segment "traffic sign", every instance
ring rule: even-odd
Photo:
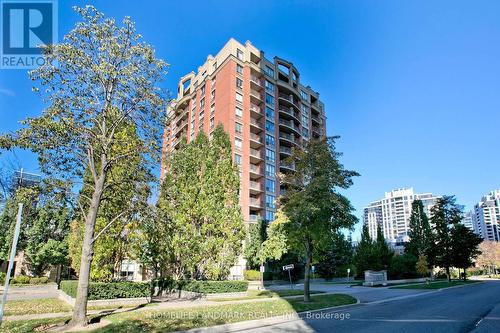
[[[294,265],[292,264],[287,265],[283,266],[283,271],[290,270],[294,268]]]

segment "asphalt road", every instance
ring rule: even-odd
[[[333,311],[320,311],[307,315],[302,315],[302,320],[295,320],[279,324],[250,329],[244,332],[318,332],[394,333],[421,333],[434,332],[443,333],[464,332],[485,333],[489,332],[496,333],[500,332],[500,282],[495,281],[476,284],[434,292],[430,291],[419,294],[412,294],[400,299],[383,301],[365,302]]]

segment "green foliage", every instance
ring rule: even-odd
[[[244,272],[244,276],[245,280],[250,281],[260,281],[261,279],[261,272],[256,270],[245,270]]]
[[[229,269],[235,262],[242,249],[244,233],[238,195],[239,187],[239,180],[237,167],[233,165],[231,145],[228,135],[223,128],[220,124],[215,130],[210,141],[202,131],[194,141],[182,147],[170,157],[168,164],[169,170],[162,184],[158,206],[160,222],[164,224],[159,229],[168,250],[167,273],[179,280],[187,278],[202,278],[215,280],[224,279],[229,273]]]
[[[187,291],[202,293],[206,294],[221,293],[243,292],[247,291],[248,287],[248,281],[204,281],[190,280],[192,281],[180,282],[178,284],[178,288]]]
[[[462,221],[462,207],[457,204],[455,198],[452,196],[444,196],[443,198],[439,198],[436,203],[431,209],[431,217],[430,221],[434,228],[434,234],[433,236],[434,242],[431,250],[434,256],[432,263],[445,269],[449,280],[450,278],[450,268],[453,264],[453,247],[454,243],[452,237],[452,231],[454,227]]]
[[[289,221],[286,216],[280,208],[275,215],[275,220],[268,226],[266,231],[267,235],[266,240],[262,244],[257,255],[259,261],[263,263],[269,260],[279,260],[282,256],[288,252],[287,238],[286,233],[286,226]]]
[[[4,272],[0,272],[0,285],[3,285],[5,282],[6,274]]]
[[[354,264],[356,268],[356,276],[364,278],[364,271],[373,269],[373,264],[376,260],[374,251],[373,242],[369,234],[368,227],[365,223],[362,228],[361,240],[356,247],[354,257]]]
[[[259,259],[258,254],[264,241],[265,233],[265,228],[263,228],[263,223],[260,218],[257,223],[253,223],[248,226],[247,238],[245,243],[244,256],[247,262],[247,266],[251,268],[259,268],[262,262]]]
[[[111,299],[120,298],[125,298],[150,297],[150,283],[128,282],[113,282],[109,283],[97,282],[93,282],[89,284],[89,300]],[[78,281],[66,280],[68,281],[61,281],[60,289],[73,298],[76,296]]]
[[[110,189],[104,194],[98,212],[95,228],[96,235],[101,233],[94,243],[94,253],[90,276],[93,281],[111,282],[120,268],[121,261],[129,256],[132,252],[130,246],[131,236],[141,224],[138,220],[142,211],[146,210],[148,197],[150,193],[148,182],[153,181],[153,177],[146,168],[142,167],[144,163],[143,158],[138,152],[129,155],[128,159],[119,161],[109,169],[105,185]],[[71,232],[69,236],[71,265],[77,272],[80,268],[84,226],[84,218],[79,212],[71,224]],[[133,127],[124,125],[117,129],[116,136],[128,141],[129,149],[133,146],[139,147],[138,136]],[[84,185],[80,193],[79,201],[83,203],[82,206],[87,210],[88,202],[85,198],[92,196],[92,185],[91,174],[87,171],[84,177]],[[119,146],[113,148],[111,158],[124,152],[123,147]]]
[[[474,261],[478,256],[482,252],[479,250],[479,246],[482,242],[482,238],[473,232],[462,224],[456,224],[451,231],[452,247],[452,263],[454,267],[465,270],[473,265]]]
[[[409,231],[410,241],[405,247],[405,252],[411,254],[417,258],[422,255],[431,256],[432,234],[428,218],[424,211],[422,200],[414,200],[412,204],[412,210],[409,225],[410,230]]]
[[[388,270],[388,278],[396,280],[397,279],[406,279],[413,278],[417,277],[416,267],[417,258],[411,254],[407,253],[400,255],[396,255],[391,258],[390,264]]]
[[[350,268],[353,257],[353,251],[350,237],[346,239],[346,238],[340,231],[334,238],[330,247],[319,254],[320,260],[316,265],[318,275],[323,278],[344,277],[347,275],[347,268]]]
[[[10,284],[16,285],[17,284],[33,284],[31,285],[45,284],[49,282],[49,281],[48,277],[42,276],[44,277],[32,277],[24,275],[20,275],[10,280]]]
[[[430,270],[428,266],[429,266],[427,259],[428,258],[424,255],[420,255],[415,265],[416,272],[422,276],[426,276],[429,274]]]
[[[377,270],[387,270],[394,254],[394,253],[390,248],[385,239],[382,232],[382,228],[378,226],[377,231],[377,238],[374,244],[373,243],[374,257],[375,261],[372,269]]]
[[[289,223],[284,224],[287,238],[290,248],[294,249],[305,258],[305,267],[304,300],[309,302],[309,270],[314,258],[329,245],[337,233],[341,228],[352,228],[357,221],[356,217],[352,214],[353,208],[347,198],[340,193],[339,189],[349,188],[353,183],[352,178],[359,175],[356,171],[345,170],[339,159],[341,154],[335,150],[335,137],[316,140],[307,141],[302,149],[294,149],[290,158],[285,161],[286,163],[295,164],[295,171],[285,174],[282,180],[284,184],[289,184],[280,200],[283,211],[289,219]]]

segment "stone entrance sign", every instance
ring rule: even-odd
[[[365,270],[365,281],[363,284],[364,286],[385,285],[387,285],[387,272],[386,270],[378,271],[367,270],[366,272]]]

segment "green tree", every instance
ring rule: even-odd
[[[451,281],[450,268],[453,264],[453,247],[452,230],[462,219],[462,207],[457,204],[455,198],[452,196],[444,196],[443,198],[439,198],[436,203],[431,209],[431,217],[430,221],[434,228],[434,242],[432,246],[432,251],[435,255],[433,262],[440,267],[445,268],[448,281]]]
[[[246,239],[245,243],[244,256],[247,262],[247,266],[252,269],[258,269],[262,262],[260,262],[258,257],[258,253],[265,239],[265,228],[263,227],[263,223],[260,219],[255,223],[253,223],[248,226],[248,230]]]
[[[393,258],[394,253],[387,243],[384,237],[381,226],[377,227],[377,237],[373,245],[374,257],[375,260],[372,269],[377,270],[387,270],[391,262],[392,256]]]
[[[284,254],[288,253],[289,249],[288,246],[288,242],[286,232],[286,226],[289,221],[288,219],[281,209],[278,209],[275,215],[275,219],[267,228],[266,232],[267,236],[265,240],[259,250],[258,255],[259,262],[264,263],[269,260],[277,260],[281,259]]]
[[[310,269],[314,258],[326,247],[341,228],[352,228],[358,219],[352,214],[353,208],[348,199],[337,191],[341,189],[346,189],[352,185],[352,177],[359,176],[357,172],[346,170],[339,160],[341,154],[335,150],[335,137],[309,141],[305,143],[302,149],[294,149],[291,156],[285,163],[294,163],[296,171],[285,174],[282,179],[284,183],[289,185],[280,200],[283,210],[290,222],[285,224],[287,236],[290,248],[295,250],[305,258],[304,274],[304,302],[310,302]]]
[[[318,255],[319,261],[317,264],[317,272],[322,278],[345,277],[347,274],[347,268],[350,268],[353,257],[353,251],[350,237],[346,238],[342,232],[338,232],[332,240],[331,245],[325,250]]]
[[[409,243],[405,246],[405,252],[411,254],[417,258],[422,255],[429,256],[432,242],[432,233],[428,219],[427,215],[425,214],[423,204],[421,200],[414,200],[412,204],[412,210],[410,218],[409,227],[409,233],[410,239]]]
[[[215,130],[210,141],[202,131],[190,144],[181,144],[181,148],[173,154],[168,162],[169,170],[164,179],[158,205],[160,218],[164,224],[165,236],[168,240],[169,264],[169,271],[176,279],[191,278],[224,279],[229,273],[229,269],[235,262],[242,249],[242,242],[245,237],[238,196],[239,180],[237,167],[233,165],[231,146],[229,137],[220,124]]]
[[[90,272],[93,254],[95,228],[102,197],[109,192],[107,180],[111,168],[116,164],[138,153],[144,155],[145,167],[154,167],[159,163],[161,130],[165,118],[164,95],[158,84],[164,77],[167,65],[163,61],[156,59],[154,49],[141,41],[130,18],[125,18],[120,27],[115,20],[106,18],[91,5],[76,9],[83,19],[65,37],[63,43],[49,45],[44,48],[45,64],[30,72],[32,80],[37,81],[43,89],[35,88],[49,105],[39,117],[26,119],[23,123],[25,127],[14,134],[0,137],[0,146],[7,148],[17,146],[30,149],[38,155],[42,171],[62,177],[83,179],[84,170],[88,170],[91,175],[91,194],[83,212],[84,228],[78,286],[73,316],[69,326],[85,326]],[[139,137],[139,146],[128,147],[129,141],[117,136],[117,129],[124,123],[132,125]],[[122,146],[122,154],[111,157],[111,150]]]
[[[454,225],[451,231],[452,247],[452,265],[459,269],[463,269],[463,278],[466,279],[466,269],[472,266],[474,261],[481,252],[479,246],[483,239],[461,223]]]
[[[370,236],[367,224],[363,224],[360,242],[356,246],[353,260],[356,270],[356,275],[359,277],[364,277],[364,271],[373,269],[373,265],[376,261],[373,242]]]
[[[415,265],[416,272],[422,276],[426,276],[429,272],[429,265],[427,259],[425,255],[420,255]]]

